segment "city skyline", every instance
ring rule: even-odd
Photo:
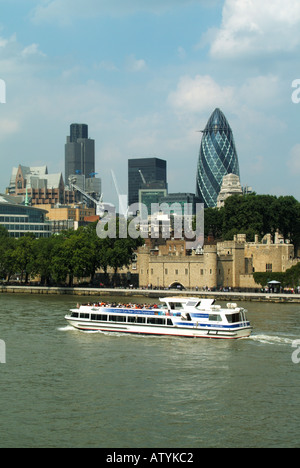
[[[167,161],[169,192],[195,192],[195,175],[201,139],[199,133],[216,107],[221,108],[230,123],[238,150],[242,186],[249,185],[257,192],[277,195],[292,195],[300,200],[300,140],[298,127],[300,106],[293,97],[295,80],[299,79],[300,7],[298,0],[279,1],[211,0],[172,0],[145,2],[133,0],[120,1],[88,0],[83,4],[78,0],[27,0],[1,0],[0,79],[4,85],[0,105],[0,156],[1,160],[0,191],[4,192],[9,180],[12,168],[21,162],[29,166],[48,165],[51,173],[64,172],[64,147],[66,131],[71,122],[86,122],[96,143],[96,170],[103,181],[104,199],[117,203],[117,196],[111,173],[115,172],[121,193],[127,193],[127,163],[129,159],[156,157]]]

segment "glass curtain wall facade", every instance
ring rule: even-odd
[[[52,235],[50,223],[46,221],[45,218],[47,211],[21,205],[13,205],[6,203],[0,203],[0,223],[8,232],[10,237],[14,237],[18,238],[24,236],[28,233],[33,233],[36,238],[44,237],[48,238]]]
[[[167,189],[167,165],[166,161],[158,158],[141,158],[139,159],[130,159],[128,162],[128,202],[129,206],[139,202],[139,190],[145,188],[145,184],[146,185],[151,184],[158,182],[162,182],[163,186],[160,188]],[[147,188],[156,188],[148,186]]]
[[[220,109],[216,109],[211,116],[203,132],[203,136],[200,149],[199,160],[197,170],[197,183],[196,190],[197,196],[206,207],[217,207],[217,198],[220,192],[224,176],[231,173],[240,176],[239,163],[233,135],[231,128],[225,116]]]

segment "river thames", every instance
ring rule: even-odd
[[[292,346],[300,337],[300,304],[242,303],[248,310],[248,316],[254,328],[251,338],[236,341],[112,335],[73,330],[64,320],[64,316],[78,301],[75,297],[16,295],[5,295],[0,296],[0,338],[6,345],[6,363],[0,364],[1,393],[0,448],[60,448],[138,448],[299,447],[300,431],[300,373],[299,352]],[[153,299],[146,299],[142,302],[153,303]],[[124,299],[115,297],[116,302]]]

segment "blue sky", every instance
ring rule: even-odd
[[[96,168],[103,181],[104,198],[116,203],[116,194],[110,170],[115,172],[121,191],[127,193],[127,159],[138,157],[160,157],[168,161],[169,192],[194,192],[196,168],[201,139],[200,133],[215,108],[219,106],[225,114],[233,130],[239,157],[242,184],[252,186],[257,193],[294,196],[300,201],[300,134],[299,129],[300,105],[292,102],[292,82],[300,77],[300,0],[17,0],[0,0],[0,78],[6,82],[6,104],[0,104],[0,191],[4,191],[9,182],[12,166],[48,164],[49,172],[64,172],[64,147],[70,124],[76,122],[88,124],[90,137],[96,139]]]

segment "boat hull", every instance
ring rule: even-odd
[[[250,336],[252,331],[252,327],[248,326],[236,328],[232,327],[229,328],[205,327],[188,326],[190,327],[172,326],[146,325],[122,323],[97,322],[81,319],[75,319],[69,316],[65,316],[67,322],[76,329],[84,331],[97,331],[105,333],[110,333],[144,335],[183,337],[188,338],[199,338],[222,339],[233,339],[246,338]]]

